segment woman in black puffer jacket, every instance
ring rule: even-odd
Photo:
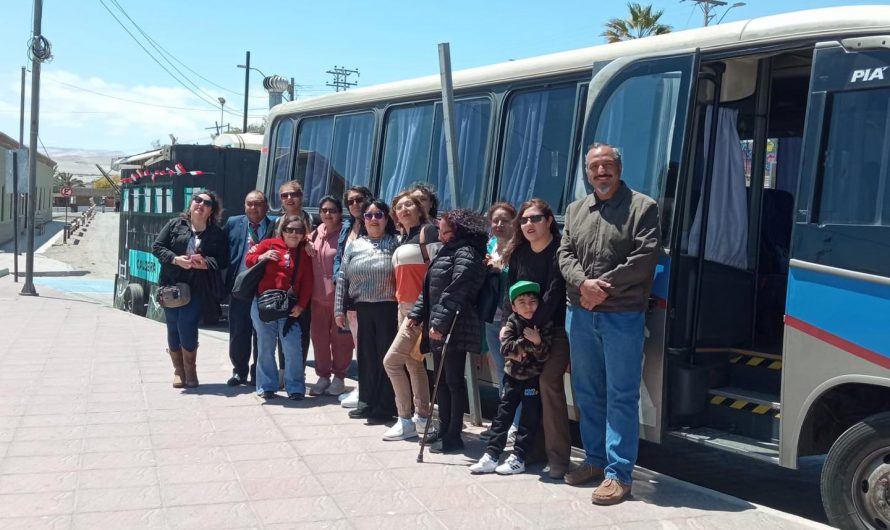
[[[425,325],[424,341],[428,339],[437,367],[442,360],[442,349],[444,338],[453,327],[452,335],[444,361],[444,384],[440,383],[438,391],[440,426],[437,437],[430,448],[431,452],[453,453],[464,450],[461,435],[463,415],[467,397],[464,370],[467,351],[478,351],[482,331],[476,304],[478,294],[483,284],[485,273],[484,259],[487,241],[487,224],[482,216],[470,210],[458,209],[444,214],[439,225],[440,241],[444,244],[435,259],[431,262],[425,278],[423,292],[408,317],[414,325]]]

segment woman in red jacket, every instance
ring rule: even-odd
[[[269,322],[260,319],[256,300],[252,303],[251,314],[258,341],[258,354],[256,374],[256,393],[265,399],[277,398],[278,381],[275,357],[277,340],[280,339],[285,359],[285,389],[290,400],[302,400],[305,393],[305,375],[301,342],[301,329],[296,321],[311,300],[313,281],[312,261],[306,251],[306,236],[307,228],[302,217],[297,215],[286,215],[281,224],[282,229],[280,237],[264,240],[250,249],[246,257],[246,266],[251,267],[261,260],[267,260],[264,275],[258,286],[258,295],[272,289],[290,291],[296,298],[296,303],[288,316]]]

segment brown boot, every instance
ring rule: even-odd
[[[583,462],[564,475],[563,479],[566,484],[574,486],[583,484],[592,481],[603,478],[604,474],[603,469],[592,465],[586,462]]]
[[[182,349],[176,350],[171,350],[167,350],[171,358],[174,368],[174,374],[172,386],[175,388],[184,388],[184,383],[183,379],[184,375],[183,354]]]
[[[182,352],[183,358],[183,362],[185,373],[185,386],[191,388],[198,387],[199,383],[196,371],[196,367],[197,347],[194,351],[190,351],[183,348]]]
[[[592,492],[592,503],[599,505],[613,505],[622,502],[631,491],[631,484],[624,484],[614,479],[606,479]]]

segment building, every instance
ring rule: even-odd
[[[7,183],[6,175],[7,171],[6,163],[7,151],[14,150],[20,147],[20,143],[0,131],[0,244],[4,243],[13,239],[13,208],[15,197],[11,188],[11,183]],[[52,217],[52,205],[53,197],[52,190],[53,176],[56,163],[48,157],[37,153],[37,169],[36,173],[37,185],[35,221],[38,226],[50,221]],[[25,204],[24,198],[19,201],[19,224],[20,234],[24,234]],[[19,176],[26,179],[27,175]]]

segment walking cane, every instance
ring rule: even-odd
[[[440,365],[436,371],[436,377],[433,391],[428,409],[429,413],[428,421],[426,422],[421,440],[419,452],[416,461],[423,464],[423,456],[429,428],[430,424],[432,423],[433,409],[437,396],[438,388],[445,362],[445,357],[455,324],[458,319],[460,312],[460,308],[456,312],[447,335],[444,342],[440,359]]]

